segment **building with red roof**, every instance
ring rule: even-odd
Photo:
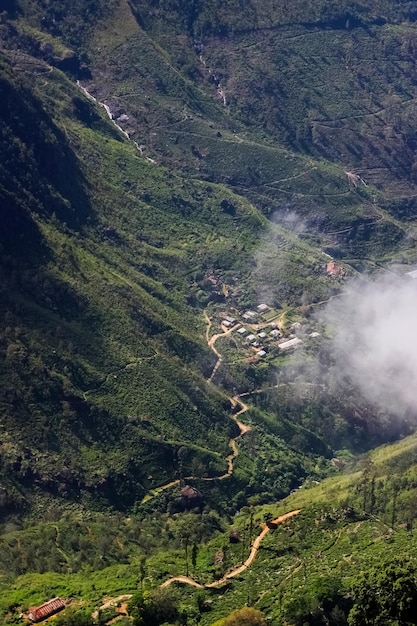
[[[65,602],[58,597],[56,597],[38,607],[31,609],[28,613],[28,617],[32,622],[36,623],[41,621],[51,616],[65,608]]]

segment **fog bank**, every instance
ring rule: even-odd
[[[333,336],[333,350],[337,366],[344,374],[349,376],[368,400],[398,415],[410,411],[417,412],[417,281],[400,277],[383,278],[375,280],[365,279],[353,281],[346,289],[342,296],[331,301],[323,313],[324,320],[330,326]]]

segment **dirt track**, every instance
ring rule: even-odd
[[[103,604],[97,610],[93,612],[92,617],[97,620],[99,613],[100,610],[104,610],[109,608],[114,607],[120,602],[125,602],[131,598],[133,594],[125,594],[114,598],[112,598],[108,600]],[[122,615],[127,614],[124,612],[119,613]]]
[[[271,529],[270,526],[265,525],[260,533],[253,542],[249,556],[243,564],[235,568],[220,579],[213,582],[202,585],[191,578],[186,576],[179,576],[170,578],[161,585],[161,587],[166,587],[175,582],[191,585],[195,587],[208,589],[221,587],[226,584],[229,580],[238,576],[242,573],[252,564],[255,559],[260,546],[265,537]],[[281,524],[292,517],[300,513],[300,508],[289,512],[277,518],[271,522],[271,526]]]
[[[220,579],[213,582],[202,585],[190,577],[181,575],[169,578],[159,586],[163,589],[174,583],[186,584],[201,589],[212,589],[219,588],[226,584],[229,580],[238,576],[246,570],[252,564],[256,557],[258,551],[263,540],[271,529],[270,526],[264,525],[261,531],[254,541],[249,556],[243,564],[230,571]],[[91,615],[96,619],[100,611],[114,606],[119,602],[128,600],[133,596],[130,594],[125,594],[107,601],[103,605]],[[300,509],[289,512],[277,518],[270,523],[271,526],[281,524],[296,515],[300,513]],[[121,615],[126,614],[124,611]]]
[[[231,417],[235,422],[240,430],[239,435],[230,439],[229,444],[231,452],[226,458],[227,468],[225,473],[219,476],[211,477],[204,477],[199,479],[207,482],[224,480],[231,476],[234,470],[234,462],[239,453],[236,440],[251,430],[251,426],[244,424],[236,418],[247,411],[249,407],[241,400],[239,396],[233,396],[229,398],[233,412],[239,404],[240,408],[236,413],[232,413]],[[236,327],[231,328],[224,332],[216,334],[210,337],[211,320],[205,312],[205,318],[207,323],[206,336],[206,340],[208,345],[216,355],[218,359],[208,380],[211,383],[215,373],[222,362],[222,356],[214,346],[218,338],[229,335]],[[149,491],[142,500],[140,504],[144,504],[155,497],[161,492],[169,488],[180,484],[180,480],[177,479]],[[183,480],[192,480],[196,478],[192,476],[188,476]]]
[[[169,578],[165,582],[161,584],[162,589],[174,583],[187,584],[194,587],[199,588],[213,589],[221,587],[226,584],[229,580],[238,576],[251,566],[256,557],[258,551],[263,540],[273,526],[283,523],[300,512],[300,509],[289,512],[273,520],[270,525],[263,525],[262,530],[253,542],[249,556],[244,563],[229,572],[224,576],[218,580],[202,585],[190,577],[181,575]],[[232,450],[231,454],[226,458],[227,464],[227,471],[222,475],[217,477],[203,478],[200,480],[211,481],[222,480],[227,478],[233,474],[234,466],[234,461],[238,454],[237,439],[251,430],[251,426],[243,424],[236,418],[248,410],[249,407],[237,395],[229,398],[233,412],[238,405],[240,408],[236,413],[232,413],[231,418],[235,421],[238,426],[240,431],[238,436],[230,440],[229,444]],[[228,335],[235,329],[232,328],[222,333],[214,335],[210,338],[211,319],[205,314],[207,324],[206,337],[208,346],[211,348],[218,358],[217,362],[208,381],[211,382],[214,375],[222,361],[222,357],[215,347],[215,343],[219,337],[223,337]],[[180,484],[180,480],[178,479],[151,490],[143,499],[141,503],[145,503],[157,495],[162,491],[176,485]],[[120,596],[120,597],[109,601],[100,608],[106,608],[119,600],[127,599],[132,596]],[[184,480],[190,480],[194,477],[188,477]]]

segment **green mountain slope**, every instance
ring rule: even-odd
[[[97,2],[86,10],[82,3],[36,4],[27,0],[20,5],[21,13],[3,37],[11,49],[23,40],[27,51],[59,66],[66,59],[68,65],[110,109],[148,154],[197,178],[224,183],[252,201],[267,215],[295,212],[333,254],[347,258],[412,257],[413,234],[406,222],[414,219],[414,181],[413,104],[415,96],[412,53],[414,5],[387,2],[375,8],[365,1],[352,6],[338,3],[310,2],[307,8],[294,2],[290,12],[278,2],[255,3],[239,11],[236,3],[167,3],[118,1],[107,5]],[[72,66],[63,42],[74,48]],[[62,39],[50,41],[50,34]]]
[[[125,594],[135,594],[139,586],[158,595],[158,587],[170,577],[186,575],[184,538],[197,542],[195,564],[189,563],[189,574],[200,585],[209,584],[239,566],[248,557],[250,541],[261,534],[266,522],[282,514],[301,509],[298,514],[264,535],[254,559],[248,567],[217,589],[197,589],[188,584],[177,587],[175,581],[171,586],[173,600],[191,623],[197,618],[199,623],[210,625],[245,604],[256,608],[273,624],[344,624],[349,611],[368,610],[370,616],[385,615],[385,623],[396,623],[397,598],[405,583],[412,596],[401,605],[404,612],[411,604],[416,583],[415,564],[415,530],[416,439],[414,435],[394,445],[383,447],[345,467],[317,485],[311,483],[277,504],[261,508],[244,508],[228,523],[219,523],[219,518],[207,513],[169,516],[155,512],[147,517],[95,516],[78,517],[76,524],[67,518],[22,530],[10,529],[2,535],[1,545],[4,562],[0,587],[0,608],[11,620],[16,611],[43,600],[46,587],[49,594],[71,597],[74,607],[86,602],[90,608],[99,606],[103,596],[118,597]],[[390,571],[392,576],[391,585],[384,589],[384,578]],[[239,541],[230,541],[232,530]],[[383,598],[387,598],[387,607],[382,608]]]
[[[223,182],[257,203],[267,215],[293,210],[321,235],[322,245],[331,245],[336,253],[349,258],[363,256],[365,239],[367,254],[377,258],[404,245],[405,223],[414,217],[414,155],[413,104],[415,97],[412,52],[414,7],[387,3],[377,9],[364,2],[353,7],[323,2],[309,3],[308,9],[294,2],[291,11],[277,3],[252,3],[251,9],[238,10],[235,2],[223,3],[221,9],[214,3],[130,3],[137,25],[130,15],[129,28],[122,30],[129,9],[123,1],[98,33],[86,44],[91,58],[92,87],[117,115],[128,113],[127,126],[152,154],[157,154],[172,166],[186,168],[190,175]]]
[[[239,227],[220,209],[225,190],[213,188],[208,196],[200,185],[192,184],[145,161],[61,73],[41,68],[31,89],[23,85],[24,69],[13,78],[10,66],[3,61],[3,149],[2,182],[7,203],[1,205],[7,229],[2,232],[2,320],[3,435],[2,444],[3,469],[6,475],[11,469],[19,482],[37,484],[43,489],[75,499],[85,490],[125,507],[141,499],[150,483],[162,483],[175,472],[177,450],[184,444],[216,471],[223,467],[222,455],[231,429],[226,398],[205,383],[203,375],[208,372],[212,358],[203,343],[204,321],[186,304],[194,278],[223,257],[225,272],[241,261],[245,244],[250,248],[262,221],[251,207],[239,200],[236,211],[243,216]],[[239,247],[234,243],[241,234]]]
[[[415,36],[416,2],[293,2],[183,1],[167,0],[58,1],[8,0],[0,16],[0,279],[0,548],[0,621],[16,623],[20,612],[55,595],[71,598],[74,609],[86,606],[85,625],[105,597],[146,590],[145,598],[133,598],[129,615],[140,624],[140,612],[170,605],[173,612],[158,616],[157,623],[210,624],[248,603],[261,610],[273,624],[344,624],[352,606],[360,621],[362,601],[354,577],[370,568],[368,596],[388,583],[373,570],[381,559],[414,556],[415,438],[372,452],[372,460],[355,460],[353,455],[412,432],[416,420],[410,412],[401,420],[366,401],[335,368],[331,343],[314,314],[359,271],[405,273],[415,262]],[[254,561],[217,593],[205,586],[241,565],[262,522],[301,507],[295,520],[264,535]],[[284,354],[270,335],[277,326],[282,337],[294,338],[299,326],[305,346],[298,361]],[[163,581],[186,573],[205,588],[168,591],[158,591]],[[393,575],[415,583],[414,563],[394,565]],[[228,315],[247,328],[243,336],[224,324]],[[407,618],[378,605],[390,624]],[[340,260],[339,273],[332,277],[326,269],[329,257]],[[117,616],[112,608],[95,622],[108,623]],[[260,356],[261,332],[267,350]],[[256,322],[244,312],[254,308]]]

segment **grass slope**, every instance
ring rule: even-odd
[[[2,207],[7,227],[2,239],[2,320],[3,438],[2,442],[3,472],[16,478],[18,485],[38,484],[41,489],[71,499],[98,489],[98,497],[126,508],[142,498],[149,485],[162,483],[175,472],[177,450],[191,445],[203,462],[217,468],[231,430],[226,398],[204,382],[212,359],[203,343],[204,320],[188,304],[196,277],[215,264],[229,271],[243,262],[263,224],[253,207],[240,200],[234,204],[241,219],[238,226],[220,207],[226,190],[213,186],[208,195],[202,186],[148,163],[59,71],[41,67],[28,89],[24,64],[14,76],[8,62],[3,60],[3,84],[10,99],[3,100],[2,138],[6,156],[2,166],[3,195],[8,199]],[[12,502],[22,502],[9,484]]]
[[[21,608],[43,600],[46,594],[71,597],[73,605],[99,606],[103,597],[135,592],[144,582],[146,590],[155,589],[169,577],[185,574],[184,540],[186,536],[198,546],[191,576],[200,583],[211,582],[241,564],[248,557],[250,541],[260,533],[263,520],[300,508],[300,514],[266,535],[252,564],[218,592],[206,590],[203,595],[209,602],[199,615],[200,623],[209,625],[247,603],[262,612],[272,624],[320,623],[319,613],[324,611],[330,623],[336,624],[336,613],[330,616],[330,609],[338,605],[341,611],[348,611],[355,599],[355,583],[362,572],[368,572],[384,563],[414,560],[417,549],[415,535],[416,436],[412,436],[398,443],[379,448],[318,484],[308,484],[277,504],[259,508],[245,508],[237,514],[230,525],[213,514],[186,513],[169,516],[154,513],[149,516],[112,517],[87,514],[75,523],[70,517],[25,530],[12,530],[2,535],[1,544],[4,562],[0,588],[0,608],[8,623]],[[175,600],[188,607],[190,623],[199,592],[186,585]],[[232,529],[240,534],[238,543],[229,543],[229,534]],[[222,559],[215,564],[215,558],[221,551]]]
[[[364,426],[365,439],[351,432],[352,415],[357,413],[357,398],[335,403],[322,391],[297,399],[290,397],[285,357],[275,359],[285,390],[257,393],[264,385],[275,384],[277,369],[233,361],[234,341],[220,340],[218,346],[227,359],[213,385],[206,382],[216,361],[205,341],[204,312],[241,311],[268,297],[287,321],[299,318],[303,308],[329,297],[340,288],[325,275],[323,250],[357,267],[415,262],[414,27],[415,3],[327,2],[252,2],[250,9],[237,2],[114,1],[108,2],[9,0],[0,21],[3,49],[0,59],[0,182],[2,229],[0,236],[1,315],[0,334],[0,509],[1,520],[0,614],[13,624],[21,610],[55,595],[72,597],[74,606],[98,607],[104,595],[157,589],[165,579],[189,570],[202,584],[218,578],[243,560],[262,520],[301,507],[301,516],[266,536],[254,564],[214,597],[177,592],[175,599],[185,622],[209,624],[246,603],[262,610],[273,623],[322,623],[345,623],[357,573],[396,555],[414,557],[415,477],[415,437],[374,452],[372,456],[311,488],[304,487],[276,506],[253,510],[256,505],[283,497],[307,478],[306,486],[332,472],[328,462],[338,444],[359,450],[393,437],[389,424],[374,420]],[[254,405],[244,416],[253,426],[240,442],[232,476],[223,482],[202,479],[224,473],[230,437],[236,437],[228,394],[255,389]],[[192,484],[203,492],[205,507],[201,515],[178,512],[183,508],[177,483],[141,504],[152,488],[192,475]],[[75,83],[77,77],[110,109],[137,144],[128,140]],[[230,520],[240,533],[239,543],[229,543]],[[225,290],[209,286],[213,273]]]

